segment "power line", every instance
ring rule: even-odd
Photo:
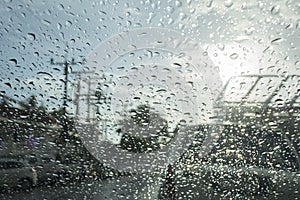
[[[74,58],[72,58],[71,61],[69,61],[67,60],[67,56],[65,56],[65,61],[61,62],[54,62],[54,60],[52,57],[50,60],[50,64],[52,65],[56,65],[63,66],[64,68],[64,73],[65,77],[64,84],[64,89],[63,106],[63,117],[64,115],[63,129],[64,133],[67,133],[68,131],[67,112],[68,94],[68,84],[69,68],[70,66],[75,65],[83,64],[84,61],[76,61],[76,63]]]

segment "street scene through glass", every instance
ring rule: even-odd
[[[300,199],[300,49],[300,2],[296,0],[255,0],[247,1],[219,0],[117,1],[100,0],[50,1],[2,0],[0,8],[1,41],[0,94],[0,199],[16,200],[23,199],[73,199],[114,200],[125,199],[148,200],[263,199]]]

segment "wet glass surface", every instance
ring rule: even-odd
[[[1,41],[0,56],[0,199],[297,199],[300,195],[300,142],[299,138],[300,78],[300,60],[299,55],[300,37],[300,4],[298,0],[253,0],[249,1],[217,0],[153,1],[149,0],[133,1],[23,1],[2,0],[0,8]]]

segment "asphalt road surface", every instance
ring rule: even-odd
[[[75,183],[71,182],[65,185],[51,185],[41,186],[34,188],[31,192],[21,191],[7,192],[0,195],[0,199],[15,200],[44,200],[91,200],[89,199],[96,200],[123,200],[121,199],[153,200],[157,199],[157,195],[159,187],[159,177],[139,176],[132,177],[123,177],[116,179],[101,181],[89,180],[85,180],[81,182],[77,182]]]

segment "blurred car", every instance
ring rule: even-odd
[[[202,139],[197,142],[175,163],[169,166],[159,193],[159,199],[296,199],[300,197],[300,164],[299,139],[299,96],[292,92],[287,99],[283,99],[288,84],[296,79],[300,80],[298,75],[283,77],[272,75],[246,75],[231,78],[225,86],[215,106],[217,124],[207,124],[208,127],[218,127],[218,138],[211,143],[212,148],[207,155],[201,154]],[[207,129],[202,129],[202,135],[209,136]],[[298,85],[293,85],[297,91]]]
[[[94,161],[89,163],[91,164],[85,169],[87,169],[86,173],[88,178],[91,178],[95,180],[101,180],[112,179],[117,177],[128,176],[133,175],[131,174],[132,173],[119,171],[104,165],[104,164],[97,160],[92,160]]]
[[[38,177],[38,184],[44,184],[53,183],[58,181],[62,181],[64,175],[67,174],[69,169],[63,164],[58,160],[54,159],[55,158],[50,156],[52,155],[43,154],[45,155],[38,155],[32,154],[30,155],[26,155],[26,156],[22,158],[27,161],[30,164],[34,166],[37,172]]]
[[[289,139],[281,132],[277,132],[273,130],[255,129],[249,127],[231,126],[226,126],[209,154],[203,157],[198,156],[197,147],[194,147],[184,154],[180,160],[172,166],[169,166],[164,182],[160,188],[159,199],[228,199],[232,198],[247,199],[286,199],[284,198],[293,199],[299,198],[300,184],[299,155]]]
[[[17,188],[28,190],[35,186],[37,183],[37,173],[35,169],[28,163],[27,162],[14,159],[0,159],[0,186],[2,189]]]
[[[31,154],[22,158],[28,161],[31,165],[35,166],[39,178],[37,183],[40,184],[63,183],[61,184],[67,183],[70,181],[82,180],[90,175],[90,171],[88,163],[86,163],[82,160],[74,160],[62,161],[55,158],[55,157],[48,154],[37,155],[35,154]]]

